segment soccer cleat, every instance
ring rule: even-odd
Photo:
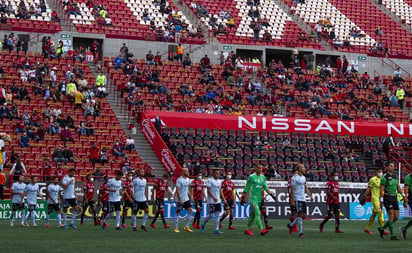
[[[229,230],[233,230],[236,229],[232,226],[229,226],[228,228]]]
[[[26,227],[30,227],[28,223],[26,222],[24,222],[25,226]]]
[[[203,233],[205,229],[205,224],[201,224],[200,229],[201,232]]]
[[[378,227],[378,232],[379,230],[380,236],[383,240],[384,239],[383,235],[384,237],[384,230],[380,227]]]
[[[146,232],[147,232],[147,230],[144,224],[143,226],[142,224],[141,229]]]
[[[123,229],[119,226],[117,227],[116,228],[117,231],[119,231]]]
[[[287,224],[287,226],[289,230],[290,231],[288,231],[291,236],[292,236],[293,229],[294,228],[289,225],[291,224]]]
[[[24,227],[26,227],[26,224],[23,222],[21,222],[21,226]]]
[[[133,226],[133,231],[136,232],[137,231],[137,227],[135,226]]]
[[[185,231],[192,233],[194,231],[192,230],[187,226],[185,226],[184,228],[184,232]]]
[[[176,227],[173,231],[176,233],[180,233],[180,230],[177,228]]]
[[[269,231],[266,229],[262,229],[261,234],[262,235],[264,235],[268,233]]]
[[[319,230],[322,234],[323,232],[323,225],[321,224],[319,224]]]
[[[244,233],[248,235],[254,235],[251,231],[253,230],[251,229],[247,230],[245,230]]]
[[[219,229],[223,228],[222,227],[222,225],[220,221],[219,223]]]
[[[406,232],[407,232],[403,227],[399,227],[400,235],[401,233],[401,238],[405,240],[406,238]]]
[[[336,232],[334,233],[342,233],[344,232],[338,229],[334,231]]]
[[[395,236],[393,236],[389,239],[392,240],[400,240]]]
[[[388,231],[384,231],[384,233],[382,234],[387,235],[391,233]]]
[[[369,229],[364,229],[364,232],[370,235],[374,235],[373,234]]]
[[[197,229],[197,226],[195,222],[193,222],[192,225],[193,229]]]
[[[104,222],[103,221],[102,226],[101,224],[103,231],[106,227],[106,223]]]
[[[297,225],[296,225],[292,228],[292,232],[298,232],[299,231],[297,227]]]
[[[62,229],[63,227],[63,229],[67,229],[67,225],[63,225]]]
[[[122,224],[121,227],[124,228],[128,228],[128,226],[124,224]]]
[[[166,224],[165,223],[164,228],[170,228],[170,225]]]
[[[45,226],[46,228],[50,228],[52,227],[48,224],[46,224]]]
[[[301,234],[300,232],[299,237],[304,238],[306,238],[306,235],[302,233]]]
[[[99,221],[96,220],[94,223],[95,226],[99,225]]]
[[[82,222],[79,224],[82,226],[85,224]]]
[[[98,225],[101,225],[101,219],[99,218],[97,218]]]
[[[61,228],[65,225],[62,224],[58,224],[58,227]]]
[[[152,223],[149,225],[153,228],[157,228],[158,227],[154,224]]]
[[[77,229],[77,226],[75,224],[71,223],[70,226],[71,228],[76,229]]]
[[[216,235],[220,235],[224,233],[219,230],[215,230],[214,233]]]
[[[266,230],[270,230],[273,229],[273,226],[271,226],[267,225],[265,228]]]
[[[14,223],[12,219],[10,222],[10,227],[13,227],[14,225]]]
[[[31,226],[35,227],[39,226],[35,223]]]

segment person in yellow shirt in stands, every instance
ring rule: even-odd
[[[381,178],[383,174],[383,170],[379,167],[376,171],[376,175],[370,179],[368,183],[368,187],[364,194],[364,197],[370,195],[371,202],[373,207],[373,210],[368,222],[364,230],[364,232],[370,235],[374,235],[373,234],[370,230],[370,228],[374,221],[376,216],[378,216],[378,223],[381,228],[384,224],[384,219],[382,210],[380,208],[380,186]],[[386,235],[390,232],[385,231]]]
[[[72,79],[67,85],[66,91],[66,95],[68,95],[70,103],[71,102],[73,102],[74,98],[74,94],[77,90],[77,88],[75,83]]]
[[[235,21],[233,17],[233,16],[229,18],[227,26],[230,28],[235,27]]]
[[[182,62],[183,58],[184,49],[182,45],[179,43],[177,49],[177,60],[180,62]]]
[[[84,97],[84,96],[81,91],[76,90],[78,91],[75,91],[74,95],[75,105],[75,109],[80,109],[82,108],[82,104]]]
[[[103,97],[105,97],[109,94],[107,93],[106,92],[106,87],[105,89],[106,81],[106,77],[100,70],[96,78],[97,93],[96,96],[101,98]]]
[[[399,105],[402,110],[403,108],[405,94],[405,92],[403,88],[403,85],[400,85],[396,91],[396,95],[398,102]]]
[[[107,12],[104,7],[100,10],[100,12],[99,13],[101,18],[105,19],[107,15]]]

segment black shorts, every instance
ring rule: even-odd
[[[63,208],[66,209],[70,207],[74,207],[77,206],[77,202],[75,198],[71,199],[63,199]]]
[[[234,201],[233,199],[231,200],[227,200],[225,206],[224,204],[224,209],[226,210],[230,210],[234,209]]]
[[[23,204],[17,203],[13,203],[12,206],[12,210],[13,212],[19,210],[24,209],[24,204],[22,203]]]
[[[60,205],[58,204],[48,204],[47,209],[47,214],[50,214],[54,211],[58,212],[60,209]]]
[[[340,204],[338,203],[339,204],[331,203],[333,204],[328,204],[327,207],[327,212],[329,215],[336,214],[334,215],[339,214],[340,214],[341,210],[340,208]]]
[[[133,201],[128,200],[124,200],[123,206],[123,210],[128,210],[130,208],[134,209],[133,208]]]
[[[384,206],[387,211],[390,210],[399,210],[399,206],[397,201],[397,197],[395,196],[384,195]]]
[[[219,203],[217,204],[208,204],[209,212],[210,213],[221,212],[221,204]]]
[[[300,213],[301,212],[306,213],[306,202],[304,201],[295,201],[295,204],[296,212]]]
[[[194,203],[195,209],[202,209],[203,205],[203,204],[202,200],[194,200]]]
[[[156,206],[158,210],[161,209],[165,208],[164,207],[164,199],[156,199]]]
[[[183,205],[179,202],[176,203],[176,211],[179,212],[183,210],[183,209],[187,209],[192,207],[191,202],[189,201],[187,201],[183,203]]]
[[[28,206],[28,210],[29,212],[37,210],[36,209],[36,204],[29,204]]]
[[[119,201],[115,202],[109,202],[108,205],[108,212],[120,211],[121,209],[121,202]]]
[[[91,208],[95,207],[95,202],[92,200],[87,201],[83,202],[83,208],[85,209],[89,206]]]
[[[133,204],[133,210],[134,212],[138,212],[140,210],[144,210],[148,208],[148,204],[147,201],[140,202],[134,201]]]

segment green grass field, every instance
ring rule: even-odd
[[[304,231],[308,238],[299,238],[295,232],[292,237],[287,233],[286,220],[270,220],[270,224],[275,228],[262,237],[254,226],[255,236],[248,236],[243,233],[246,221],[234,221],[235,230],[222,229],[223,235],[217,236],[213,234],[213,224],[211,220],[207,225],[205,233],[200,233],[199,229],[192,233],[184,232],[182,228],[179,234],[173,233],[172,228],[165,229],[161,228],[155,229],[148,227],[148,233],[141,230],[134,232],[129,228],[119,232],[114,229],[114,220],[109,220],[109,226],[104,231],[98,226],[93,226],[91,221],[86,221],[84,226],[79,226],[78,230],[70,229],[65,230],[57,228],[55,220],[51,222],[52,228],[46,229],[42,220],[38,222],[39,227],[20,227],[20,223],[16,220],[15,227],[9,227],[9,221],[0,221],[0,252],[7,252],[130,252],[197,252],[206,252],[210,253],[219,252],[233,253],[248,252],[326,252],[331,253],[349,252],[353,253],[364,252],[408,252],[412,245],[412,231],[408,240],[391,241],[388,235],[383,241],[378,235],[375,223],[371,230],[376,233],[372,236],[368,235],[363,232],[365,221],[341,221],[341,229],[345,232],[341,234],[334,234],[334,221],[327,223],[324,232],[320,233],[318,229],[319,221],[304,221]],[[407,221],[401,221],[395,224],[396,234],[400,239],[398,227]],[[183,227],[183,219],[179,222]],[[157,225],[162,225],[158,220]]]

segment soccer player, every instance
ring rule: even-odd
[[[288,190],[289,200],[290,212],[291,212],[289,217],[290,221],[290,224],[295,219],[296,213],[296,207],[291,196],[291,182],[292,178],[297,172],[297,170],[295,166],[292,170],[292,172],[291,176],[288,180],[287,186]],[[298,229],[296,224],[295,224],[292,229],[292,232],[298,232]]]
[[[412,209],[412,188],[411,190],[412,184],[412,173],[406,176],[404,180],[404,192],[406,195],[405,199],[406,199],[411,209]],[[398,228],[400,229],[402,239],[406,239],[406,235],[408,228],[412,226],[412,220],[410,220],[407,224],[406,226]],[[406,202],[404,202],[404,207],[406,207]]]
[[[265,193],[263,189],[262,191],[262,199],[260,207],[261,215],[262,218],[263,216],[264,225],[265,223],[265,228],[266,230],[270,230],[273,229],[273,226],[270,226],[268,223],[268,216],[266,210],[266,208],[264,204],[264,193]]]
[[[400,186],[399,181],[397,177],[394,173],[394,163],[388,162],[386,169],[386,173],[382,176],[380,184],[380,201],[381,209],[383,205],[388,213],[388,219],[384,226],[378,228],[379,233],[381,238],[383,239],[384,233],[384,229],[389,228],[391,235],[391,240],[399,240],[394,234],[393,228],[393,224],[398,220],[399,216],[399,208],[397,200],[397,193],[401,193],[404,198],[404,202],[408,201],[407,200]]]
[[[77,198],[75,190],[75,177],[74,179],[75,170],[74,168],[70,168],[69,171],[68,175],[65,176],[62,181],[63,193],[63,228],[66,229],[67,227],[67,222],[66,224],[67,216],[67,212],[69,207],[73,207],[72,215],[71,224],[70,222],[70,227],[76,229],[77,227],[74,223],[76,218],[77,210],[78,212]]]
[[[121,197],[122,183],[121,179],[123,175],[123,171],[117,171],[115,178],[112,178],[108,180],[107,185],[107,190],[109,193],[108,202],[109,200],[108,207],[108,212],[103,219],[102,225],[102,229],[105,229],[107,221],[112,215],[113,217],[113,213],[116,212],[116,230],[121,230],[120,223],[121,215],[120,217],[121,203]]]
[[[131,187],[129,187],[133,181],[133,174],[132,172],[128,172],[126,178],[123,185],[123,189],[125,189],[123,197],[123,202],[122,221],[122,226],[123,228],[127,228],[127,226],[125,223],[125,221],[129,208],[133,209],[133,200],[134,202],[133,195],[133,188]]]
[[[191,182],[191,187],[193,194],[194,204],[196,211],[193,222],[192,224],[194,229],[200,229],[199,222],[200,224],[200,219],[203,203],[203,199],[205,199],[204,187],[204,183],[202,179],[202,173],[200,170],[196,175],[196,179]]]
[[[331,180],[327,182],[327,208],[328,212],[327,215],[321,223],[320,222],[319,228],[320,232],[323,232],[324,225],[326,224],[328,220],[332,218],[334,214],[335,220],[335,233],[341,233],[343,232],[339,229],[340,223],[340,215],[339,194],[339,190],[340,186],[338,181],[339,177],[337,172],[333,172],[331,176]]]
[[[61,222],[60,198],[60,193],[64,189],[58,184],[59,180],[57,176],[54,176],[53,179],[52,183],[48,185],[47,190],[47,196],[48,204],[46,218],[46,228],[52,228],[50,227],[49,222],[50,214],[56,210],[57,214],[58,227],[62,227],[63,225]]]
[[[89,174],[87,175],[86,176],[86,182],[83,187],[84,196],[83,197],[83,209],[81,215],[81,225],[83,225],[84,218],[87,207],[89,207],[89,211],[91,211],[92,212],[94,221],[94,225],[98,225],[99,224],[97,220],[95,204],[94,197],[94,189],[95,187],[92,176],[93,175]]]
[[[249,200],[250,204],[251,212],[247,226],[247,227],[244,233],[248,235],[255,235],[250,231],[253,231],[251,227],[255,221],[261,231],[261,235],[265,235],[269,230],[264,229],[260,218],[261,214],[260,211],[260,207],[262,199],[262,188],[270,195],[275,199],[274,195],[267,186],[265,177],[262,173],[262,165],[257,165],[255,172],[249,176],[241,198],[241,205],[244,205],[246,201],[246,194],[250,193],[249,194]]]
[[[151,227],[156,228],[157,228],[155,224],[156,221],[159,216],[159,214],[161,218],[164,226],[164,228],[168,228],[171,226],[167,224],[166,223],[164,216],[164,203],[165,191],[167,190],[170,195],[173,196],[173,194],[171,190],[168,186],[168,180],[169,176],[166,172],[163,176],[163,178],[159,178],[155,183],[155,187],[153,187],[152,192],[152,196],[154,196],[153,190],[154,192],[155,190],[156,202],[156,212],[155,216],[150,225]]]
[[[102,214],[101,219],[99,224],[100,224],[102,219],[103,221],[108,212],[108,207],[109,201],[108,203],[109,197],[109,193],[107,185],[109,178],[106,174],[103,179],[104,179],[103,183],[100,186],[98,200],[98,205],[99,207],[101,203],[102,208],[101,206]],[[105,226],[108,227],[108,226],[107,222]]]
[[[226,201],[224,205],[225,212],[221,218],[220,221],[219,228],[221,228],[221,223],[228,215],[229,217],[229,224],[228,229],[236,229],[232,226],[233,220],[233,210],[235,206],[235,202],[236,196],[235,191],[235,187],[232,181],[231,182],[232,174],[229,170],[226,174],[226,177],[224,181],[223,179],[222,185],[222,189],[224,197]]]
[[[224,234],[219,229],[219,224],[220,222],[219,217],[221,210],[221,198],[226,205],[226,200],[223,193],[221,186],[221,182],[219,179],[220,174],[219,169],[213,169],[212,177],[208,180],[206,185],[208,194],[207,199],[209,214],[204,220],[201,226],[201,232],[204,232],[205,226],[210,219],[213,218],[215,225],[215,229],[214,233],[217,235]]]
[[[20,175],[17,182],[14,182],[11,188],[12,202],[12,212],[10,216],[10,226],[14,226],[14,225],[13,219],[15,214],[19,209],[21,212],[21,226],[25,227],[29,225],[25,222],[25,215],[24,202],[23,202],[25,195],[26,184],[24,182],[24,176]]]
[[[175,227],[174,232],[179,233],[180,231],[178,227],[178,223],[180,212],[184,209],[187,211],[186,220],[184,231],[193,232],[189,227],[191,220],[193,209],[192,211],[192,207],[191,200],[193,203],[193,194],[190,188],[190,184],[189,173],[188,168],[182,168],[181,172],[181,176],[177,179],[176,184],[176,211],[174,217],[174,225]]]
[[[137,171],[138,175],[137,176],[129,186],[129,190],[133,187],[134,198],[133,207],[132,221],[133,231],[136,231],[136,216],[139,210],[143,210],[144,211],[144,215],[143,215],[141,228],[142,230],[147,232],[146,225],[146,224],[148,217],[148,211],[149,213],[146,192],[146,187],[147,181],[144,177],[145,171],[141,168]]]
[[[306,217],[306,210],[305,193],[313,200],[311,193],[308,188],[306,184],[306,177],[304,176],[306,169],[303,164],[297,164],[297,170],[296,174],[292,177],[291,184],[291,189],[290,187],[291,192],[290,196],[292,205],[294,205],[296,209],[297,213],[297,218],[293,220],[290,224],[287,225],[289,229],[289,234],[292,235],[293,227],[296,223],[299,231],[299,237],[306,237],[303,232],[303,221]]]
[[[37,204],[37,197],[40,197],[43,201],[44,199],[39,190],[39,186],[37,182],[37,176],[32,176],[31,179],[31,183],[27,184],[25,189],[28,207],[30,213],[30,217],[32,222],[32,227],[37,227],[37,225],[35,221],[35,212]]]
[[[364,232],[370,235],[374,235],[373,234],[370,230],[370,228],[374,221],[376,216],[378,217],[378,223],[381,228],[384,224],[384,219],[382,210],[380,207],[380,200],[379,202],[380,194],[380,183],[383,173],[383,169],[379,168],[376,171],[376,175],[370,179],[368,183],[368,187],[364,194],[365,199],[369,194],[373,208],[373,210],[368,222],[364,230]],[[385,230],[384,234],[389,234],[389,232]]]

